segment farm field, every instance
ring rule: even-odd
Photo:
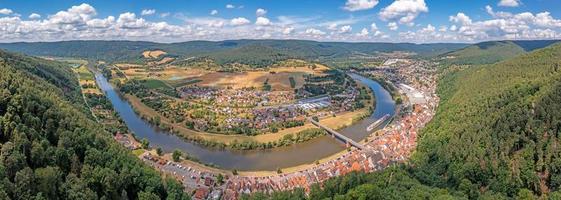
[[[266,81],[270,85],[272,90],[277,91],[286,91],[301,87],[304,82],[304,75],[308,74],[315,75],[321,75],[330,68],[323,65],[315,64],[314,68],[298,66],[299,67],[277,67],[266,70],[260,70],[241,72],[220,72],[201,69],[183,68],[172,66],[161,68],[151,67],[134,64],[116,64],[117,68],[129,79],[155,79],[163,81],[172,86],[177,87],[192,84],[196,84],[200,86],[227,88],[237,89],[246,88],[261,88]],[[293,78],[293,83],[290,82]]]

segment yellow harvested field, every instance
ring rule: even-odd
[[[159,61],[155,63],[158,64],[165,64],[173,61],[174,59],[175,61],[175,58],[167,57],[164,58]]]
[[[196,79],[201,80],[197,85],[213,87],[230,87],[236,89],[253,87],[257,88],[261,88],[266,80],[272,86],[272,90],[277,91],[287,91],[293,89],[290,84],[290,77],[293,77],[296,83],[296,88],[302,87],[304,80],[304,75],[309,74],[320,75],[330,68],[323,65],[317,65],[314,69],[307,67],[280,67],[272,68],[267,71],[264,70],[260,71],[234,72],[222,72],[210,71],[202,69],[184,68],[169,66],[161,70],[152,70],[145,66],[134,64],[115,64],[128,78],[151,78],[166,81],[185,79]]]
[[[100,90],[96,88],[95,89],[93,88],[85,88],[81,91],[85,94],[102,94]]]
[[[155,50],[153,51],[144,51],[142,54],[144,58],[158,58],[159,56],[167,54],[165,51],[159,50]]]
[[[94,85],[97,83],[93,80],[86,80],[82,79],[80,80],[79,81],[80,85]]]

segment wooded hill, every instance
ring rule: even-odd
[[[413,198],[426,199],[521,199],[561,199],[561,44],[557,44],[490,65],[482,65],[465,68],[450,67],[446,69],[437,89],[441,100],[435,117],[420,133],[417,149],[408,163],[370,174],[353,174],[333,179],[322,189],[316,186],[308,198],[297,193],[283,192],[274,194],[271,199],[285,199],[289,197],[299,199],[409,199]],[[257,195],[249,198],[264,197]]]
[[[215,42],[211,41],[193,41],[177,43],[162,43],[127,41],[64,41],[60,42],[8,43],[0,44],[0,48],[32,55],[41,56],[74,57],[98,60],[137,62],[142,61],[142,52],[148,50],[163,50],[170,56],[175,57],[179,60],[196,57],[208,57],[221,64],[235,63],[246,64],[255,67],[268,66],[272,61],[290,59],[304,59],[309,61],[348,57],[355,54],[366,55],[375,55],[380,52],[390,52],[399,51],[415,53],[420,56],[433,56],[463,48],[467,44],[448,44],[444,43],[438,44],[388,43],[354,43],[332,42],[321,42],[301,40],[228,40]]]
[[[555,40],[529,40],[527,41],[495,41],[483,42],[471,45],[456,51],[447,53],[440,56],[444,59],[442,63],[449,64],[469,65],[490,64],[512,58],[530,51],[548,46],[559,41]]]
[[[78,81],[68,65],[56,62],[0,51],[0,199],[151,199],[188,199],[181,185],[174,180],[163,180],[156,171],[145,165],[127,150],[112,139],[112,134],[105,131],[101,125],[93,121],[85,107],[79,91]]]

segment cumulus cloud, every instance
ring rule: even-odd
[[[378,30],[378,28],[376,24],[377,23],[372,23],[371,26],[370,25],[372,31],[374,31]]]
[[[352,31],[352,27],[349,25],[344,25],[346,26],[342,26],[339,30],[339,33],[344,33],[342,34],[349,33]]]
[[[267,12],[267,10],[260,8],[259,7],[256,11],[256,16],[264,16]]]
[[[225,7],[229,9],[231,9],[235,8],[235,6],[231,4],[227,4]]]
[[[424,12],[428,12],[428,8],[424,0],[395,0],[392,4],[382,9],[379,15],[380,19],[387,21],[392,20],[398,20],[400,24],[405,24],[412,25],[414,20],[420,13]]]
[[[397,30],[398,28],[398,27],[397,23],[393,22],[391,22],[387,24],[388,28],[393,31]]]
[[[472,21],[469,16],[461,12],[459,13],[457,13],[456,16],[450,16],[449,19],[450,21],[455,23],[459,23],[463,25],[468,25],[472,23]]]
[[[561,28],[561,20],[553,18],[549,12],[543,12],[535,14],[528,12],[524,12],[516,14],[494,12],[491,7],[486,7],[487,12],[493,16],[493,19],[478,21],[473,21],[470,17],[463,13],[458,13],[454,16],[450,16],[449,20],[455,24],[449,29],[452,31],[457,31],[461,39],[470,40],[480,40],[507,39],[534,39],[540,37],[544,39],[550,39],[558,37],[558,33],[554,30]]]
[[[0,10],[0,14],[4,15],[8,15],[13,13],[13,11],[11,9],[3,8],[1,9]]]
[[[312,36],[319,36],[327,34],[325,32],[318,29],[313,28],[309,28],[305,30],[305,33]]]
[[[218,13],[218,11],[216,10],[211,10],[210,15],[217,15]]]
[[[240,17],[227,19],[213,16],[185,16],[180,13],[175,13],[174,18],[184,21],[178,25],[170,24],[164,21],[150,20],[144,19],[142,14],[128,12],[117,14],[113,16],[98,16],[97,10],[88,4],[81,4],[53,13],[45,13],[43,17],[35,16],[29,16],[24,19],[20,16],[13,13],[6,16],[0,16],[0,42],[23,41],[41,41],[87,39],[108,39],[147,40],[163,42],[171,42],[191,40],[215,40],[248,38],[305,39],[328,41],[365,41],[428,42],[475,41],[509,39],[560,39],[561,21],[549,12],[532,13],[528,12],[516,13],[502,12],[486,5],[485,10],[490,15],[490,19],[479,20],[461,12],[448,17],[450,24],[427,24],[400,28],[401,24],[411,25],[401,22],[401,18],[409,16],[406,14],[387,15],[386,21],[388,30],[393,30],[386,34],[380,31],[377,23],[372,23],[355,31],[353,27],[359,22],[364,22],[371,20],[371,16],[363,17],[352,17],[345,19],[326,20],[321,17],[280,16],[274,19],[265,18],[266,12],[255,10],[257,17],[254,23],[246,18]],[[388,12],[392,6],[390,5],[381,12]],[[415,9],[402,9],[414,13]],[[158,12],[159,16],[165,14]]]
[[[271,21],[267,18],[263,17],[257,17],[255,24],[255,25],[262,26],[267,26],[271,25]]]
[[[28,18],[31,19],[37,19],[41,18],[41,15],[40,15],[36,13],[33,13],[29,15]]]
[[[48,16],[45,20],[23,20],[18,16],[0,18],[0,41],[41,41],[58,40],[81,39],[122,39],[145,38],[164,39],[171,36],[187,34],[190,31],[188,27],[181,27],[167,24],[166,22],[150,22],[138,17],[133,13],[123,13],[117,18],[112,16],[108,16],[104,18],[95,18],[97,14],[96,10],[88,4],[81,4]]]
[[[294,27],[287,27],[283,28],[282,32],[284,35],[288,35],[293,33],[295,29]]]
[[[518,7],[520,4],[520,0],[500,0],[498,4],[499,6],[510,7]]]
[[[152,15],[156,13],[156,10],[152,9],[145,9],[141,11],[141,15],[143,16]]]
[[[249,20],[243,17],[236,17],[238,18],[233,18],[230,22],[231,25],[237,26],[249,24],[250,22]]]
[[[347,0],[344,7],[342,8],[345,10],[353,12],[356,11],[365,10],[370,9],[374,7],[379,3],[378,0]]]
[[[369,34],[369,32],[367,28],[363,28],[358,34],[357,32],[357,36],[362,37],[367,37]]]

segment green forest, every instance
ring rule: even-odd
[[[0,199],[12,199],[16,200],[43,199],[188,199],[181,185],[172,179],[162,179],[156,171],[145,165],[127,150],[112,139],[112,134],[107,132],[92,120],[84,107],[79,91],[78,81],[68,65],[0,51]]]
[[[281,192],[270,195],[258,194],[244,198],[249,199],[490,199],[561,199],[561,151],[559,144],[561,133],[561,44],[557,44],[490,65],[480,65],[463,68],[445,66],[437,91],[441,99],[436,116],[421,132],[417,149],[408,163],[394,166],[382,171],[369,174],[353,174],[329,180],[322,189],[317,185],[313,187],[310,196],[303,195],[302,191]]]

